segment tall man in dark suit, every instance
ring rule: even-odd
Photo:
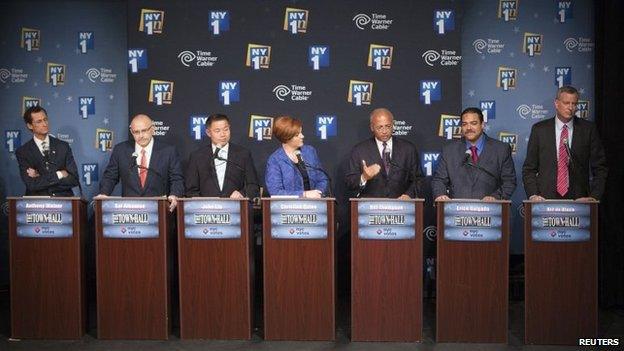
[[[393,130],[393,115],[387,108],[377,108],[370,114],[370,129],[373,134],[372,138],[362,141],[352,149],[349,166],[346,177],[347,188],[358,192],[358,196],[365,197],[395,198],[406,199],[418,197],[422,175],[418,152],[414,145],[408,141],[392,136]]]
[[[516,187],[516,176],[510,146],[497,140],[491,138],[483,132],[484,126],[483,114],[480,109],[472,107],[464,110],[461,114],[461,131],[463,136],[462,140],[454,141],[443,148],[439,163],[432,180],[432,190],[433,198],[437,201],[454,198],[481,199],[487,201],[499,199],[510,199]]]
[[[174,147],[153,139],[154,127],[151,118],[143,114],[138,114],[131,120],[130,129],[133,139],[118,144],[114,147],[107,167],[104,172],[100,185],[100,197],[110,195],[118,182],[122,184],[122,196],[133,197],[167,196],[170,203],[170,212],[177,206],[177,197],[184,195],[184,182],[179,157]]]
[[[257,175],[250,152],[241,146],[230,142],[231,133],[229,120],[227,116],[222,114],[213,114],[206,120],[206,134],[210,139],[210,144],[192,153],[186,170],[185,179],[186,196],[218,197],[241,198],[245,197],[254,198],[258,196],[259,190],[257,179]]]
[[[527,149],[527,153],[523,167],[523,180],[526,193],[530,200],[559,199],[597,200],[603,195],[608,170],[604,151],[595,124],[575,116],[576,109],[579,98],[579,92],[574,87],[565,86],[558,89],[555,101],[556,117],[536,123],[532,127]]]
[[[46,110],[39,106],[33,106],[26,110],[23,117],[27,127],[33,134],[33,138],[15,151],[20,171],[20,175],[26,187],[25,196],[74,196],[72,188],[79,185],[79,176],[72,152],[69,144],[49,135],[49,124]]]

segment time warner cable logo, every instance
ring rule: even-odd
[[[214,36],[218,36],[222,34],[222,32],[229,31],[230,27],[230,18],[229,11],[221,10],[217,10],[213,11],[210,11],[209,17],[210,21],[211,34]]]
[[[488,38],[487,40],[479,38],[473,41],[472,45],[474,49],[478,54],[482,54],[486,53],[491,54],[500,54],[506,45],[499,39],[494,39]]]
[[[255,44],[250,43],[247,48],[246,65],[248,67],[252,67],[253,70],[268,69],[270,64],[271,46]]]
[[[103,68],[103,67],[99,69],[95,68],[89,68],[85,73],[87,77],[91,82],[95,82],[99,81],[103,83],[114,83],[115,79],[117,78],[117,74],[112,72],[112,69],[108,68]]]
[[[523,119],[529,119],[527,118],[536,119],[542,119],[547,117],[550,113],[549,109],[545,109],[543,105],[539,104],[534,104],[530,105],[526,104],[520,104],[516,109],[517,114]]]
[[[147,35],[162,34],[163,29],[164,25],[164,11],[149,9],[141,9],[140,17],[139,30],[141,32],[146,32]]]
[[[370,44],[369,48],[369,52],[367,64],[368,67],[374,67],[374,69],[379,71],[383,69],[389,69],[391,68],[393,53],[393,47],[391,46],[375,44]]]
[[[372,97],[373,83],[364,81],[350,80],[349,83],[349,89],[348,94],[347,101],[357,106],[370,105],[372,101]]]
[[[309,11],[307,10],[287,7],[285,10],[283,29],[285,31],[289,31],[291,34],[306,33],[308,24]]]
[[[177,57],[181,60],[180,61],[184,66],[189,67],[194,62],[196,67],[212,67],[217,62],[218,58],[217,56],[213,56],[212,52],[208,51],[198,50],[195,53],[191,51],[186,50],[179,53]]]
[[[587,38],[581,37],[577,38],[569,37],[564,40],[564,46],[568,52],[575,52],[573,51],[582,52],[591,52],[593,49],[595,44],[592,42],[591,38]]]
[[[388,30],[393,23],[393,19],[387,18],[387,15],[383,14],[372,13],[370,16],[366,14],[361,13],[354,16],[352,20],[357,28],[361,30],[364,30],[369,27],[373,30]]]
[[[165,104],[172,104],[173,94],[174,82],[170,81],[152,80],[150,82],[150,87],[148,101],[154,103],[159,106]]]
[[[290,100],[300,102],[308,101],[312,94],[312,91],[307,90],[306,86],[293,84],[289,87],[285,85],[281,84],[276,86],[273,90],[273,92],[278,100],[283,101],[290,95]]]
[[[23,27],[21,30],[20,47],[25,49],[29,51],[39,50],[41,44],[40,39],[40,30],[29,28]]]

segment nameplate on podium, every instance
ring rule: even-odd
[[[544,203],[533,203],[532,208],[532,238],[534,241],[553,242],[581,242],[590,240],[590,228],[591,224],[590,209],[590,204],[586,203],[546,202]]]
[[[444,202],[444,236],[445,240],[454,241],[474,241],[478,242],[487,241],[501,241],[502,237],[502,203],[474,202]]]
[[[361,239],[384,240],[396,240],[411,239],[415,238],[415,209],[413,201],[401,201],[397,200],[389,201],[370,201],[362,200],[357,202],[358,210],[358,237]]]
[[[34,238],[67,238],[72,237],[73,233],[72,220],[72,200],[61,200],[49,198],[40,198],[38,199],[22,199],[16,200],[16,213],[17,237]]]
[[[240,202],[236,201],[202,200],[196,201],[186,201],[184,204],[184,236],[188,239],[237,239],[241,237],[241,219]]]
[[[327,215],[327,201],[308,201],[304,200],[298,201],[289,201],[271,200],[270,205],[271,233],[271,237],[275,239],[326,239],[328,234],[327,229],[328,222]]]
[[[158,215],[158,201],[154,200],[140,200],[116,199],[114,200],[102,200],[102,215],[103,237],[107,238],[132,239],[159,238]]]

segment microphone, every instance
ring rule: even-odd
[[[571,168],[574,168],[575,159],[574,158],[571,151],[569,144],[569,140],[566,138],[564,138],[563,141],[568,159],[570,160],[569,164]]]
[[[261,188],[259,184],[253,182],[249,183],[246,176],[247,174],[246,170],[240,165],[237,163],[224,158],[219,155],[219,151],[222,150],[217,146],[213,155],[216,160],[222,161],[226,163],[232,164],[234,166],[242,172],[243,172],[243,190],[245,194],[243,195],[248,196],[247,186],[250,185],[254,185],[259,188]],[[251,200],[255,202],[253,198]],[[227,176],[227,171],[226,174]]]
[[[330,197],[334,197],[333,194],[332,189],[333,183],[332,185],[332,180],[329,174],[322,168],[311,165],[305,162],[302,157],[300,149],[298,149],[294,151],[294,155],[295,155],[299,163],[308,168],[322,172],[328,179],[329,185],[328,190],[328,194]],[[358,194],[357,198],[358,196],[359,198],[359,192]]]
[[[150,167],[146,167],[138,164],[137,161],[138,155],[135,151],[131,156],[132,161],[129,169],[129,173],[132,169],[136,167],[136,168],[145,170],[149,172],[153,172],[161,181],[162,188],[164,193],[166,194],[161,194],[160,196],[166,197],[167,195],[166,193],[167,185],[163,176],[157,171]]]
[[[472,162],[472,155],[471,151],[467,149],[465,152],[465,155],[464,164],[479,170],[485,173],[491,177],[496,181],[496,188],[498,189],[500,186],[500,182],[499,177],[496,176],[491,172],[481,166],[478,165]]]
[[[472,162],[470,162],[472,155],[471,151],[468,149],[466,149],[463,164],[470,163]]]

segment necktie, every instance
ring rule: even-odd
[[[46,141],[44,139],[41,144],[42,154],[46,157],[50,156],[49,155],[49,147]]]
[[[147,169],[146,150],[142,148],[141,152],[141,156],[139,174],[141,187],[144,188],[145,186],[147,175]]]
[[[569,184],[569,176],[568,171],[569,157],[567,152],[566,145],[568,142],[568,127],[564,125],[561,132],[558,153],[557,180],[557,191],[559,195],[564,196],[568,192]]]
[[[382,147],[383,145],[382,152],[382,158],[384,166],[384,170],[387,176],[389,174],[390,166],[389,153],[387,147],[387,142],[382,142]]]
[[[477,164],[479,156],[478,155],[477,151],[477,147],[473,145],[471,146],[470,147],[473,164]]]

